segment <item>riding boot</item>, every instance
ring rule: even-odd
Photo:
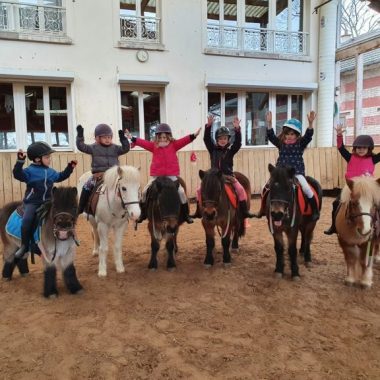
[[[78,215],[82,214],[86,209],[86,207],[90,198],[91,194],[91,192],[93,191],[82,188],[82,189],[79,202],[78,211]]]
[[[243,201],[239,201],[239,211],[241,212],[242,218],[253,218],[254,216],[254,214],[253,214],[248,211],[247,204],[247,203],[244,199]]]
[[[140,201],[139,206],[140,204],[140,215],[138,219],[135,221],[138,223],[142,223],[146,218],[147,220],[147,213],[146,206],[146,202]]]
[[[311,208],[312,213],[311,216],[312,221],[316,221],[319,219],[320,215],[318,206],[315,198],[313,196],[312,198],[308,198],[307,200]]]
[[[29,251],[30,233],[29,227],[22,226],[21,229],[21,245],[19,249],[15,252],[15,257],[16,259],[20,259]]]
[[[329,235],[331,235],[337,232],[336,230],[335,221],[336,213],[339,205],[339,201],[337,198],[335,201],[334,199],[333,205],[332,203],[333,209],[331,214],[332,218],[332,222],[331,225],[328,230],[326,230],[325,229],[324,234]]]
[[[189,215],[190,218],[194,219],[199,218],[201,219],[202,218],[201,209],[200,211],[199,201],[197,201],[196,208],[196,210],[194,214]]]
[[[187,202],[185,204],[181,204],[181,211],[183,218],[186,223],[191,224],[194,222],[192,218],[189,215],[189,206]]]

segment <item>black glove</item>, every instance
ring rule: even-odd
[[[137,140],[138,139],[134,136],[133,137],[132,135],[131,140],[134,144]]]
[[[68,167],[69,166],[73,169],[76,167],[78,162],[76,161],[78,160],[72,160],[68,163]]]
[[[121,142],[126,139],[126,137],[123,131],[124,130],[119,130],[118,132],[119,138]]]
[[[84,130],[82,126],[80,125],[78,125],[77,128],[77,135],[79,138],[83,138],[84,136]]]
[[[26,154],[22,152],[17,152],[17,159],[21,161],[24,161],[26,158]]]

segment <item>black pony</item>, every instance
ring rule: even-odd
[[[77,218],[77,189],[74,187],[54,187],[52,191],[52,198],[50,202],[46,203],[41,212],[42,223],[41,223],[39,247],[42,253],[41,255],[44,265],[44,297],[55,297],[58,293],[56,285],[56,273],[58,268],[62,271],[65,284],[69,291],[74,294],[82,290],[82,287],[77,278],[74,264],[75,248],[77,244],[75,229]],[[8,220],[13,213],[21,204],[21,202],[13,202],[5,205],[0,212],[0,233],[4,248],[4,264],[2,274],[3,280],[11,280],[15,266],[17,266],[21,274],[25,275],[29,272],[27,263],[27,259],[15,260],[14,255],[21,243],[19,239],[9,233],[6,228]]]
[[[202,216],[202,224],[204,228],[206,237],[206,256],[203,264],[207,267],[213,266],[214,262],[213,252],[215,245],[215,228],[217,228],[220,235],[223,249],[223,264],[228,266],[231,262],[230,248],[232,235],[232,249],[239,249],[238,239],[245,234],[245,229],[244,220],[239,214],[238,209],[233,207],[227,194],[225,188],[225,178],[220,170],[212,168],[206,171],[199,170],[199,175],[201,179],[201,202],[200,209]],[[250,202],[250,186],[248,178],[238,172],[234,173],[239,181],[245,189],[247,194],[247,203]],[[249,209],[249,203],[246,208]]]
[[[294,168],[275,167],[269,163],[268,169],[270,173],[269,188],[269,193],[266,200],[266,214],[268,221],[269,228],[273,236],[276,255],[276,263],[275,272],[278,277],[282,277],[284,272],[284,248],[283,233],[287,236],[292,279],[299,279],[299,270],[297,260],[297,242],[298,232],[301,231],[301,243],[300,254],[303,254],[306,267],[311,264],[311,255],[310,246],[313,236],[316,221],[312,221],[311,216],[302,214],[297,199],[297,187]],[[316,191],[319,201],[319,208],[321,208],[322,202],[322,190],[320,184],[314,179],[310,177],[306,177],[307,181]]]
[[[178,192],[179,182],[186,191],[186,186],[182,179],[174,181],[166,177],[158,177],[152,183],[147,194],[147,207],[148,227],[151,237],[151,257],[148,268],[152,270],[156,270],[158,266],[157,261],[157,253],[160,247],[160,242],[164,236],[166,240],[166,249],[168,254],[167,265],[167,270],[172,270],[176,268],[175,255],[178,249],[177,246],[177,236],[180,225],[185,221],[181,212],[181,204]]]

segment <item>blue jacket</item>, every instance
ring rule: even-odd
[[[22,182],[25,182],[27,186],[23,202],[33,204],[39,205],[51,198],[52,189],[55,182],[61,182],[67,179],[73,171],[73,169],[69,164],[64,171],[58,172],[51,168],[41,165],[37,165],[33,163],[23,170],[24,160],[18,160],[15,165],[13,170],[13,174],[16,179]]]
[[[303,157],[303,153],[306,147],[312,139],[313,134],[314,130],[310,128],[307,128],[305,134],[293,144],[285,144],[281,142],[272,129],[267,129],[267,136],[270,142],[274,145],[279,149],[279,156],[277,161],[276,166],[284,166],[293,167],[297,173],[294,174],[300,174],[305,175],[305,167]]]

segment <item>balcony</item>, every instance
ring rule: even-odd
[[[216,50],[222,52],[234,52],[243,55],[251,53],[266,53],[274,55],[304,57],[309,55],[309,37],[308,33],[300,32],[296,32],[280,31],[276,30],[235,27],[216,25],[207,25],[207,49]]]
[[[53,6],[43,6],[5,1],[0,1],[0,38],[46,40],[61,42],[63,37],[67,41],[66,32],[66,9],[61,7]]]
[[[157,48],[161,47],[160,22],[162,21],[158,18],[152,17],[126,16],[120,15],[120,30],[121,44],[126,47],[137,47],[135,46]]]

